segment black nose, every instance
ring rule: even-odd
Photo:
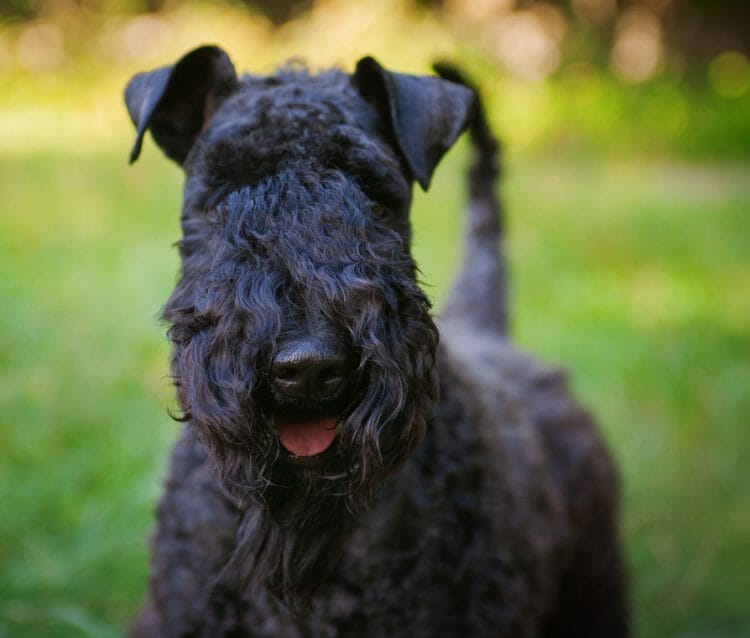
[[[337,349],[316,342],[302,341],[285,346],[275,355],[271,367],[271,382],[277,390],[290,397],[306,397],[325,398],[334,395],[345,386],[350,370],[350,361],[345,353]]]

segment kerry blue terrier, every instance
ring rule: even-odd
[[[475,95],[450,66],[438,68],[439,78],[388,72],[370,57],[360,60],[351,76],[335,69],[316,74],[291,64],[268,76],[238,76],[224,51],[208,45],[188,53],[174,65],[134,76],[125,92],[127,106],[138,133],[130,161],[137,159],[145,132],[185,171],[180,278],[163,312],[172,345],[171,369],[186,429],[175,447],[155,532],[149,597],[132,631],[139,636],[321,636],[622,637],[629,633],[617,528],[617,490],[614,466],[587,413],[571,398],[563,373],[543,367],[508,344],[498,202],[495,193],[498,147]],[[455,288],[440,317],[440,340],[410,252],[409,212],[413,180],[425,190],[441,157],[467,127],[474,145],[465,258]]]

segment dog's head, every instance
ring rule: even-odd
[[[241,542],[243,570],[285,595],[306,597],[333,563],[339,541],[353,515],[368,505],[374,489],[388,472],[400,466],[421,438],[437,391],[434,364],[437,335],[426,298],[416,283],[416,268],[410,253],[409,207],[413,180],[426,189],[436,164],[469,122],[475,100],[470,90],[440,79],[387,72],[373,58],[362,58],[351,76],[336,70],[315,75],[291,65],[270,76],[238,76],[223,50],[209,45],[192,51],[172,66],[137,75],[129,83],[124,97],[138,133],[130,161],[137,159],[146,129],[167,155],[181,165],[187,174],[181,226],[181,277],[164,311],[173,347],[172,370],[181,407],[214,459],[225,485],[245,512]]]

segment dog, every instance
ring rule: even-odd
[[[163,311],[172,347],[171,371],[185,429],[175,448],[154,534],[149,595],[132,630],[135,636],[408,636],[412,638],[449,636],[620,638],[630,633],[625,580],[618,530],[617,472],[589,414],[572,399],[563,372],[544,367],[509,344],[499,202],[495,190],[500,152],[476,93],[452,66],[437,67],[439,77],[390,72],[371,57],[361,58],[351,76],[336,68],[313,74],[299,64],[287,64],[271,76],[237,75],[227,53],[215,46],[202,46],[170,66],[133,76],[124,97],[137,134],[130,161],[138,159],[146,132],[185,172],[179,280]],[[436,325],[412,255],[409,213],[413,182],[427,190],[437,163],[466,129],[473,147],[464,262]]]

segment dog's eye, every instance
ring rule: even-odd
[[[379,204],[373,204],[372,209],[372,214],[374,218],[381,220],[387,219],[390,215],[388,209],[383,206]]]

